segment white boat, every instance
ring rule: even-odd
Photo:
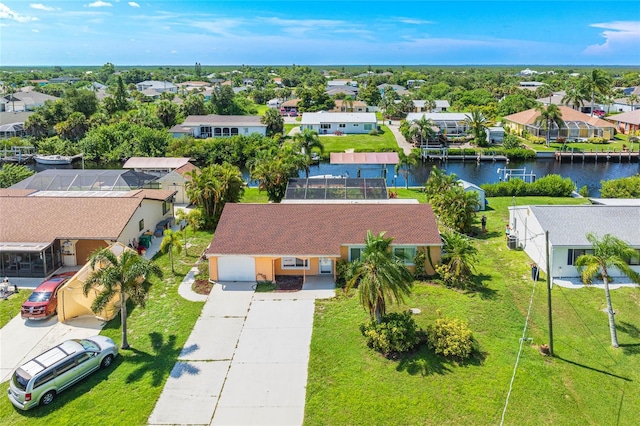
[[[53,155],[35,155],[34,159],[36,163],[46,165],[67,165],[72,163],[76,159],[81,157],[81,154],[73,156]]]

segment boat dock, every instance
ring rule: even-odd
[[[573,163],[574,161],[591,162],[596,162],[601,161],[605,162],[616,161],[620,163],[625,162],[629,162],[629,163],[637,161],[640,157],[640,152],[620,151],[575,152],[573,151],[555,151],[555,161],[564,162],[568,161]]]
[[[435,160],[442,161],[462,161],[485,162],[489,161],[494,162],[509,162],[508,157],[494,153],[465,154],[464,152],[461,154],[449,154],[449,150],[446,148],[421,148],[421,157],[423,161],[431,161]]]
[[[11,149],[4,149],[0,150],[0,162],[5,163],[25,164],[33,162],[35,153],[35,147],[31,146],[12,146]]]

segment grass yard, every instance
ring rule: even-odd
[[[351,134],[344,136],[320,136],[320,140],[324,146],[324,151],[323,156],[328,159],[330,152],[344,152],[348,149],[353,149],[357,152],[382,152],[397,151],[399,148],[394,136],[386,126],[381,126],[382,132],[378,135],[374,136],[367,134]]]
[[[11,295],[7,300],[0,300],[0,305],[2,308],[0,311],[0,328],[4,327],[11,319],[20,313],[20,309],[23,303],[25,302],[32,292],[30,289],[19,288],[20,291],[16,294]]]
[[[288,135],[291,130],[296,127],[299,127],[299,124],[291,124],[285,123],[284,126],[285,134]]]
[[[260,192],[257,187],[252,187],[248,188],[245,188],[244,195],[240,201],[242,203],[268,203],[268,196],[266,191]]]
[[[0,425],[30,425],[41,422],[48,425],[89,425],[98,424],[121,425],[139,425],[146,424],[170,372],[200,313],[203,303],[188,302],[177,294],[178,285],[212,239],[212,233],[200,231],[194,236],[189,232],[189,256],[185,256],[184,251],[175,257],[175,275],[171,273],[168,255],[156,255],[155,261],[163,270],[165,275],[163,280],[154,279],[146,308],[130,307],[128,322],[128,338],[132,349],[122,350],[110,368],[97,372],[59,395],[49,407],[38,407],[26,412],[15,409],[6,397],[7,383],[3,383],[0,388],[4,396],[0,400]],[[120,320],[119,316],[107,324],[101,334],[111,337],[120,345],[121,341]]]
[[[533,288],[528,258],[524,252],[507,250],[503,232],[512,198],[489,198],[491,209],[486,211],[488,234],[476,242],[479,252],[476,274],[486,287],[474,292],[461,292],[427,282],[416,283],[412,297],[405,305],[394,309],[420,308],[422,312],[414,317],[422,329],[435,321],[439,309],[444,317],[459,318],[468,322],[479,345],[481,354],[463,364],[454,363],[433,354],[425,347],[397,360],[389,360],[367,348],[357,326],[369,317],[353,295],[317,302],[312,340],[306,401],[305,425],[359,424],[383,425],[442,424],[495,425],[500,423]],[[603,290],[593,288],[570,290],[555,286],[552,291],[554,319],[554,346],[556,358],[543,357],[538,350],[538,345],[548,342],[546,284],[542,279],[535,286],[534,300],[527,335],[534,340],[524,344],[505,419],[507,425],[559,424],[564,425],[634,425],[640,415],[640,290],[628,288],[612,291],[621,348],[611,349],[606,314],[602,311],[605,302]],[[536,197],[518,197],[516,204],[576,204],[585,200]],[[398,190],[400,196],[405,196],[405,190]]]
[[[615,152],[620,152],[625,144],[629,148],[631,148],[629,141],[617,140],[615,142],[611,142],[607,144],[594,144],[583,142],[574,142],[563,144],[561,143],[551,142],[549,147],[547,149],[546,144],[535,144],[527,143],[527,146],[531,149],[543,152],[553,152],[561,150],[569,151],[573,148],[574,152],[608,152],[606,151]],[[636,142],[634,150],[638,150],[638,145]]]

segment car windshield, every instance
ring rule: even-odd
[[[93,351],[96,352],[100,351],[100,347],[94,342],[90,340],[86,339],[81,339],[83,340],[75,340],[82,345],[85,350]]]
[[[51,296],[52,292],[33,292],[30,296],[28,300],[30,302],[41,302],[49,300]]]

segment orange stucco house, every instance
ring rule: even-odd
[[[408,259],[413,259],[417,251],[426,251],[428,255],[425,269],[428,274],[434,274],[433,266],[439,262],[442,244],[435,217],[430,205],[424,204],[226,204],[212,242],[206,252],[208,258],[210,278],[215,281],[242,281],[275,280],[276,275],[317,275],[336,276],[336,262],[341,259],[350,261],[360,256],[368,230],[376,234],[384,231],[387,237],[393,237],[392,247],[394,251]],[[414,267],[409,260],[408,266]]]

